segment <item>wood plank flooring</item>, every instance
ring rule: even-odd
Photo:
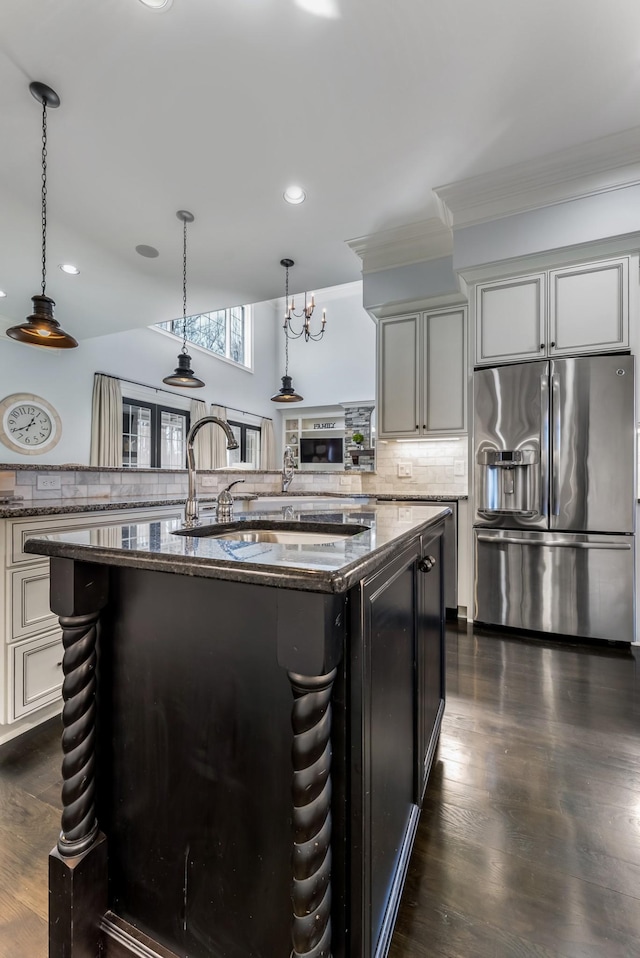
[[[587,648],[473,631],[450,625],[447,639],[447,709],[389,958],[640,958],[640,683],[637,653],[604,647]],[[0,748],[0,958],[44,958],[47,954],[47,857],[59,829],[60,720],[55,720]]]

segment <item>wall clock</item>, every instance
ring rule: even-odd
[[[52,449],[61,438],[62,428],[60,417],[54,407],[44,399],[32,394],[19,393],[7,396],[0,404],[0,440],[11,449],[24,455],[36,455]]]

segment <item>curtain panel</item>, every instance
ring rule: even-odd
[[[202,428],[197,435],[195,441],[194,446],[195,460],[198,470],[210,470],[214,468],[213,461],[213,447],[214,433],[218,428],[210,425]],[[197,422],[209,414],[207,410],[207,405],[204,401],[198,400],[191,400],[190,407],[190,422],[191,428]]]
[[[227,467],[227,441],[223,430],[217,427],[211,429],[213,447],[212,458],[213,464],[211,468],[218,469]],[[213,404],[211,404],[210,414],[226,422],[227,420],[227,408]]]
[[[261,445],[260,468],[264,470],[273,470],[277,469],[275,434],[272,421],[264,417],[261,421]]]
[[[119,380],[99,374],[95,374],[93,387],[91,433],[90,462],[91,466],[122,467],[123,415],[122,394]]]

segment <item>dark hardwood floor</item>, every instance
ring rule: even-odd
[[[447,709],[389,958],[638,958],[640,954],[640,703],[636,653],[604,647],[586,648],[490,634],[449,626],[447,644]],[[0,958],[45,958],[47,951],[47,856],[56,839],[59,825],[59,724],[57,719],[0,749]]]

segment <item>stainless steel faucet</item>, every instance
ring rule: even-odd
[[[294,476],[295,470],[294,466],[295,464],[292,450],[290,446],[286,445],[284,451],[283,457],[282,480],[282,492],[287,492]]]
[[[187,436],[188,495],[185,505],[185,526],[189,527],[198,524],[198,508],[196,486],[196,470],[193,445],[196,437],[201,428],[208,423],[217,424],[223,429],[227,438],[227,450],[238,449],[238,443],[228,423],[214,416],[208,416],[200,419],[191,427]]]

